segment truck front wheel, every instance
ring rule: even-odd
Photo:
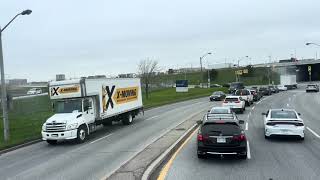
[[[122,121],[123,124],[126,125],[130,125],[131,124],[133,120],[133,116],[131,114],[130,112],[127,116],[126,115]]]
[[[57,140],[47,140],[47,143],[51,145],[56,145],[57,144]]]
[[[86,140],[87,134],[87,130],[86,126],[82,125],[78,128],[77,135],[77,139],[76,139],[78,143],[82,143]]]

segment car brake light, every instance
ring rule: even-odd
[[[240,103],[240,101],[235,101],[235,103]]]
[[[203,136],[202,134],[198,134],[197,139],[197,140],[202,142],[208,139],[208,136]]]
[[[233,136],[233,140],[243,142],[241,141],[246,141],[246,136],[244,134],[240,134],[240,135]]]
[[[227,101],[223,101],[223,103],[229,103]]]

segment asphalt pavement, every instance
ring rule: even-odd
[[[196,132],[190,139],[173,160],[172,164],[166,174],[165,179],[170,180],[195,180],[209,179],[212,180],[239,180],[243,179],[248,180],[286,180],[305,179],[316,180],[320,179],[320,121],[319,117],[320,97],[320,93],[305,93],[303,86],[300,89],[283,92],[267,97],[248,108],[244,114],[237,116],[247,122],[242,127],[245,129],[250,148],[250,152],[246,160],[243,160],[232,157],[210,157],[207,159],[198,159],[196,153]],[[264,130],[262,112],[266,112],[270,108],[294,108],[301,113],[306,125],[305,140],[303,141],[291,138],[271,139],[267,141],[264,137]]]
[[[142,150],[148,145],[185,120],[191,114],[199,113],[213,105],[222,102],[214,103],[209,102],[207,97],[193,100],[177,103],[156,108],[145,111],[144,116],[138,116],[130,126],[125,126],[120,123],[115,124],[110,127],[105,127],[91,135],[86,143],[81,144],[77,144],[70,142],[62,142],[55,146],[49,145],[45,142],[35,144],[0,155],[0,179],[27,179],[34,180],[39,179],[43,180],[48,179],[66,179],[70,180],[75,179],[104,179],[116,170],[122,165]]]

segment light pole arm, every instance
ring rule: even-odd
[[[306,43],[306,45],[315,45],[320,47],[320,45],[316,43]]]
[[[20,15],[22,14],[20,13],[18,14],[11,19],[1,30],[2,33],[15,19]]]

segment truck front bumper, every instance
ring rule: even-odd
[[[77,138],[77,129],[75,129],[73,130],[66,131],[60,132],[46,132],[42,131],[42,139],[45,140],[64,140],[73,139]]]

